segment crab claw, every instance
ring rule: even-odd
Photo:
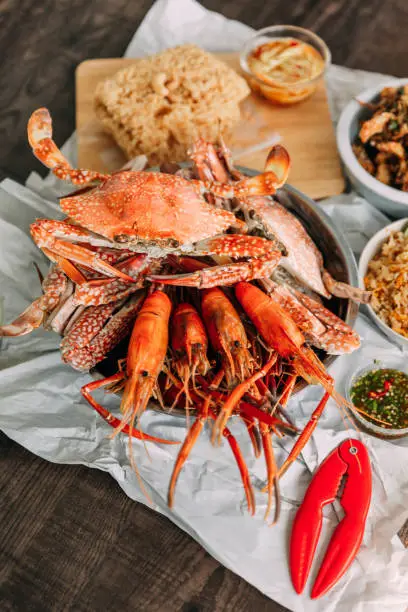
[[[265,172],[257,176],[239,181],[234,185],[234,190],[236,197],[249,196],[273,195],[287,180],[290,168],[290,158],[288,153],[285,148],[280,145],[276,145],[270,151],[267,158],[265,166]]]
[[[65,157],[52,139],[52,120],[48,109],[44,108],[40,108],[33,112],[28,122],[27,129],[29,143],[32,148],[34,155],[46,166],[52,170],[57,177],[63,180],[70,180],[75,184],[82,185],[98,179],[103,180],[109,176],[92,171],[73,169]]]
[[[225,183],[206,181],[199,183],[200,189],[204,193],[209,192],[216,196],[224,198],[244,198],[252,196],[262,196],[273,195],[286,182],[290,168],[290,156],[284,147],[280,145],[276,145],[270,151],[266,161],[264,173],[232,183]]]
[[[52,121],[49,112],[46,108],[40,108],[33,112],[29,119],[27,127],[28,141],[34,151],[43,140],[52,138]]]
[[[32,113],[28,123],[27,130],[29,143],[33,150],[34,155],[45,165],[51,169],[58,167],[70,167],[70,165],[52,139],[52,120],[48,110],[45,108],[40,108]]]
[[[289,154],[285,148],[280,145],[275,145],[270,151],[267,157],[265,165],[265,172],[273,172],[277,178],[280,186],[282,186],[287,180],[290,169],[290,158]]]
[[[327,270],[323,269],[322,274],[322,279],[327,290],[333,295],[342,298],[351,299],[359,303],[366,304],[370,302],[371,298],[371,292],[363,289],[351,286],[343,282],[334,279]]]
[[[45,313],[42,307],[43,303],[43,297],[40,297],[27,307],[11,324],[0,326],[0,336],[9,337],[23,336],[30,333],[35,329],[39,328],[43,321]]]

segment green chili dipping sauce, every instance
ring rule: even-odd
[[[356,409],[362,416],[367,418],[375,425],[386,428],[402,429],[408,427],[408,375],[398,370],[392,369],[382,369],[378,368],[371,371],[361,376],[354,384],[351,389],[350,393],[352,401]]]

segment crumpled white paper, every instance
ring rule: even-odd
[[[247,515],[239,474],[228,445],[213,449],[206,430],[195,446],[178,482],[174,512],[166,506],[167,487],[178,448],[149,444],[149,458],[142,443],[134,439],[134,452],[144,483],[154,502],[154,507],[195,538],[209,553],[271,598],[295,611],[376,612],[380,610],[405,611],[408,598],[408,555],[396,534],[408,516],[408,444],[404,441],[386,442],[363,436],[373,461],[373,498],[363,544],[357,558],[345,576],[327,596],[315,602],[309,599],[310,583],[302,597],[296,595],[291,585],[288,569],[287,550],[291,523],[314,469],[347,435],[339,413],[333,403],[329,403],[317,429],[301,460],[295,463],[282,480],[282,514],[278,525],[271,529],[264,523],[265,495],[260,493],[265,477],[264,462],[253,458],[247,434],[237,422],[231,425],[246,458],[256,490],[257,514],[254,518]],[[146,503],[127,458],[127,437],[109,439],[110,427],[81,399],[80,388],[90,378],[61,363],[57,335],[39,330],[30,335],[16,339],[2,339],[0,358],[0,428],[10,437],[34,453],[50,461],[61,463],[79,463],[109,472],[131,498]],[[33,173],[24,187],[6,179],[0,186],[0,293],[4,301],[4,321],[12,321],[41,291],[32,261],[47,271],[47,263],[28,235],[29,224],[39,217],[60,217],[56,196],[66,192],[66,186],[51,176],[44,180]],[[208,11],[192,0],[159,0],[149,12],[128,48],[126,55],[133,56],[156,52],[162,48],[185,42],[196,42],[212,51],[238,49],[251,32],[251,28]],[[325,209],[346,234],[355,253],[359,254],[367,240],[389,221],[355,193],[332,198],[324,203]],[[363,338],[363,347],[350,356],[339,358],[330,370],[342,392],[348,374],[372,359],[400,354],[398,349],[376,330],[364,315],[359,315],[356,328]],[[332,67],[328,76],[334,119],[348,99],[363,88],[390,77]],[[185,420],[149,411],[142,418],[143,429],[150,434],[182,441],[186,434]],[[308,389],[291,401],[290,409],[298,424],[306,423],[322,394],[318,387]],[[339,515],[337,505],[327,508],[317,558],[317,566]],[[293,442],[276,440],[277,462],[282,462]],[[99,393],[106,408],[117,411],[118,398]],[[75,138],[74,134],[63,149],[71,160],[75,161]]]

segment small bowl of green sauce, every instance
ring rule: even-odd
[[[350,410],[358,425],[367,432],[382,438],[396,438],[408,435],[408,367],[405,360],[384,363],[376,360],[372,364],[365,367],[352,375],[347,386],[347,398],[351,405]]]

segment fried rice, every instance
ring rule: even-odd
[[[400,231],[393,234],[384,242],[378,254],[370,261],[365,278],[365,287],[372,292],[371,305],[378,316],[394,331],[408,338],[408,226],[404,231]]]

